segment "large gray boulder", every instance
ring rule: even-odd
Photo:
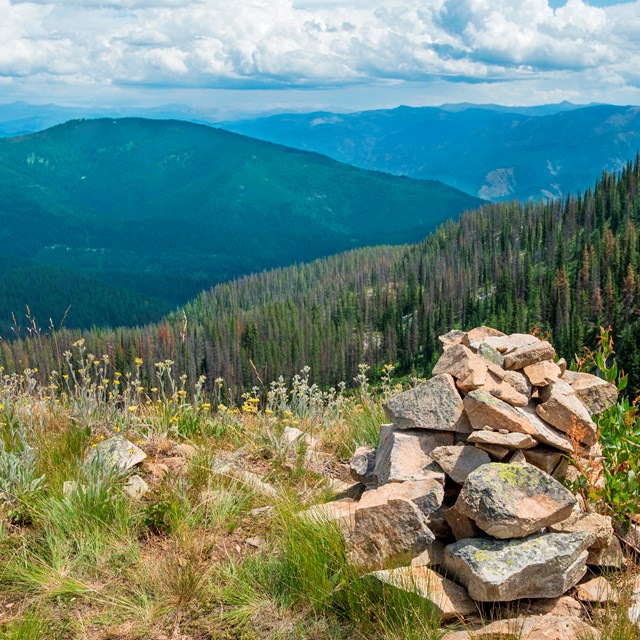
[[[383,485],[389,482],[401,482],[431,478],[438,478],[443,484],[445,479],[444,473],[432,457],[432,453],[435,448],[454,444],[454,433],[447,431],[399,430],[393,425],[381,425],[380,441],[376,456],[373,474],[377,479],[379,485]]]
[[[571,492],[551,476],[537,468],[528,464],[514,463],[491,463],[480,467],[469,475],[456,503],[457,510],[473,520],[483,531],[497,538],[522,538],[543,528],[566,519],[571,513],[576,503],[576,499]]]
[[[536,534],[523,539],[509,540],[497,540],[490,538],[477,538],[461,540],[446,547],[443,567],[447,573],[465,586],[473,600],[485,602],[505,602],[525,598],[551,598],[560,596],[577,584],[586,572],[587,549],[593,542],[594,536],[587,532]]]
[[[437,375],[413,388],[390,398],[384,406],[387,417],[398,429],[423,429],[450,432],[467,433],[472,431],[463,409],[462,400],[451,375]]]

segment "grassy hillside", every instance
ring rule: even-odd
[[[438,183],[413,180],[359,170],[318,155],[292,150],[208,127],[183,122],[134,119],[73,121],[34,135],[0,141],[0,249],[6,259],[2,269],[15,286],[12,295],[0,300],[0,327],[6,328],[11,311],[21,314],[27,303],[39,317],[60,317],[69,304],[68,325],[85,327],[93,323],[131,324],[159,318],[161,313],[191,298],[208,286],[243,274],[312,259],[363,245],[415,241],[443,221],[478,203],[476,199]],[[111,287],[116,298],[131,301],[130,313],[125,307],[100,319],[91,296],[81,294],[95,280]],[[22,266],[50,266],[73,275],[68,282],[49,276],[46,287],[19,286],[20,271],[9,273],[15,260]]]

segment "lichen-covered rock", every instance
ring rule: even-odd
[[[616,386],[596,376],[586,373],[580,373],[566,370],[561,378],[570,384],[575,394],[593,415],[600,414],[617,402],[618,391]]]
[[[364,493],[355,510],[354,530],[350,540],[353,558],[359,563],[371,567],[388,567],[406,564],[425,550],[434,541],[435,537],[428,526],[427,516],[439,507],[443,499],[443,488],[437,481],[420,481],[418,482],[392,483]]]
[[[496,349],[488,344],[484,342],[479,344],[477,350],[477,354],[483,358],[496,365],[502,367],[504,359],[503,355]]]
[[[568,534],[549,533],[533,535],[523,539],[497,540],[490,538],[478,538],[461,540],[446,547],[445,551],[444,568],[448,575],[452,575],[467,588],[470,597],[477,601],[488,602],[505,602],[523,598],[550,598],[562,595],[580,581],[586,572],[587,548],[593,543],[593,536],[585,531]]]
[[[490,458],[488,454],[472,446],[462,445],[456,445],[454,446],[444,446],[438,447],[432,451],[432,457],[440,466],[447,475],[455,482],[459,484],[463,484],[470,473],[482,465],[491,462]]]
[[[490,535],[499,538],[521,538],[567,518],[576,504],[576,500],[572,493],[551,476],[528,464],[514,464],[490,463],[477,469],[469,475],[456,503],[456,507],[461,513],[474,520],[478,527]]]
[[[365,577],[375,579],[389,587],[415,594],[429,601],[442,621],[471,614],[477,612],[477,604],[469,598],[464,588],[441,576],[434,571],[424,566],[418,567],[402,567],[390,570],[382,570],[371,573]]]
[[[476,431],[469,435],[468,442],[476,444],[485,444],[501,446],[511,449],[526,449],[534,447],[539,443],[531,436],[520,433],[510,432],[505,434],[494,431],[483,431]]]
[[[125,471],[135,466],[147,458],[146,454],[138,447],[124,437],[117,435],[101,442],[95,447],[91,449],[87,457],[88,461],[98,460],[101,463],[120,471]]]
[[[440,431],[467,433],[472,431],[463,409],[462,400],[451,375],[436,375],[436,376],[388,400],[384,407],[386,413],[390,421],[399,429],[422,429]]]
[[[446,349],[461,343],[465,335],[465,331],[454,329],[439,337],[438,339],[443,346],[443,349],[447,350]]]
[[[573,393],[572,387],[561,380],[559,380],[539,390],[542,403],[536,407],[537,414],[544,420],[561,431],[588,445],[596,443],[596,427],[586,407]]]
[[[393,425],[382,425],[380,432],[380,441],[376,456],[373,474],[377,479],[378,485],[383,485],[389,482],[401,482],[431,478],[435,478],[444,484],[445,476],[441,469],[431,456],[432,452],[436,447],[453,445],[454,437],[453,433],[448,431],[400,430]]]
[[[359,446],[356,449],[349,463],[351,477],[358,482],[360,482],[366,486],[377,486],[377,478],[375,475],[375,470],[376,452],[374,448],[365,446]]]
[[[538,362],[546,360],[554,360],[556,356],[555,350],[549,342],[545,341],[538,341],[538,342],[524,346],[504,356],[504,367],[509,370],[519,370]]]

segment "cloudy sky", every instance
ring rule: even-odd
[[[76,105],[125,105],[150,106],[171,103],[239,110],[335,108],[344,110],[394,106],[398,104],[424,105],[466,101],[511,104],[537,104],[568,100],[584,104],[592,101],[640,104],[640,3],[599,0],[320,0],[0,0],[0,103],[21,100]]]

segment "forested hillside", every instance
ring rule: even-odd
[[[470,193],[492,200],[555,198],[586,189],[603,169],[610,171],[622,169],[628,160],[633,159],[640,142],[640,108],[632,106],[592,105],[583,108],[564,103],[530,108],[463,104],[438,107],[403,107],[346,114],[323,112],[307,114],[287,114],[222,124],[229,130],[293,147],[319,152],[354,165],[413,177],[437,179]]]
[[[136,357],[143,357],[148,376],[153,376],[153,363],[168,358],[193,381],[202,373],[210,383],[220,375],[235,391],[273,379],[280,374],[290,375],[309,364],[314,380],[326,386],[354,378],[362,361],[377,369],[386,363],[396,363],[404,371],[427,375],[439,348],[437,336],[455,326],[467,328],[486,323],[510,331],[550,330],[558,352],[569,359],[584,344],[593,344],[599,326],[612,324],[622,365],[631,375],[631,387],[640,387],[640,236],[640,164],[637,159],[619,175],[605,173],[593,189],[560,202],[493,204],[463,215],[459,222],[449,222],[417,246],[368,248],[303,265],[248,277],[215,287],[160,324],[106,332],[60,332],[54,341],[49,334],[3,345],[2,358],[7,368],[39,367],[42,375],[60,366],[58,354],[83,335],[89,353],[108,354],[116,367],[125,370]]]
[[[58,324],[68,308],[66,327],[133,325],[156,320],[214,284],[246,274],[368,245],[417,241],[443,221],[479,204],[478,200],[438,182],[406,179],[354,168],[316,154],[294,150],[205,126],[182,122],[130,118],[69,122],[37,134],[0,141],[0,331],[6,337],[13,313],[20,316],[28,305],[37,317]]]

